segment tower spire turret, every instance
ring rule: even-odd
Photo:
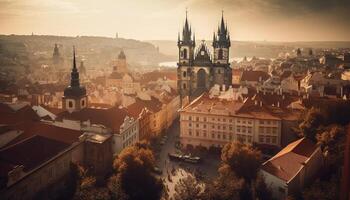
[[[75,48],[73,45],[73,52],[72,67],[70,84],[64,91],[64,95],[62,99],[63,103],[62,101],[63,108],[71,112],[85,108],[87,105],[87,100],[86,91],[85,87],[80,85],[79,73],[76,64],[76,59]]]
[[[73,46],[73,65],[71,73],[71,82],[70,86],[73,87],[79,87],[80,85],[79,74],[78,70],[76,66],[76,59],[75,50],[75,46]]]

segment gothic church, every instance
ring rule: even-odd
[[[220,85],[221,88],[228,88],[232,83],[232,72],[229,61],[229,49],[231,45],[229,33],[225,24],[223,14],[222,16],[221,23],[216,33],[214,32],[212,45],[214,54],[211,55],[207,46],[204,41],[197,47],[196,52],[195,34],[192,35],[192,30],[188,22],[187,13],[186,14],[185,24],[183,28],[182,37],[178,36],[179,59],[177,71],[178,81],[177,86],[181,98],[189,96],[191,101],[192,100],[200,95],[204,92],[210,90],[210,88],[216,84]]]

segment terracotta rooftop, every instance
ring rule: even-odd
[[[29,105],[24,106],[19,109],[14,109],[7,104],[3,103],[0,103],[0,124],[10,124],[8,125],[14,124],[25,121],[36,121],[40,120],[39,116],[36,113]]]
[[[156,81],[160,78],[164,79],[163,78],[165,77],[170,80],[177,80],[177,74],[175,70],[173,71],[154,71],[143,74],[141,78],[140,82],[144,84],[152,81]]]
[[[254,81],[258,82],[261,78],[261,81],[266,81],[269,77],[269,76],[266,72],[262,71],[260,71],[246,70],[242,72],[241,81]]]
[[[267,161],[262,165],[261,169],[287,182],[291,180],[305,164],[312,154],[316,151],[317,147],[311,140],[304,138],[300,139],[288,145],[273,157]]]
[[[23,131],[23,133],[22,133],[8,144],[5,146],[9,146],[17,143],[32,137],[36,135],[44,137],[65,143],[70,145],[74,143],[75,142],[79,141],[79,136],[84,132],[75,130],[59,127],[41,122],[34,122],[29,121],[25,122],[19,123],[12,127],[14,129]]]
[[[123,124],[125,117],[129,115],[129,114],[125,108],[111,107],[113,108],[105,109],[85,108],[79,111],[74,112],[70,113],[67,111],[63,112],[59,114],[57,120],[60,120],[64,118],[67,119],[82,121],[86,121],[91,120],[89,121],[93,124],[99,124],[103,125],[108,128],[109,128],[115,133],[119,133],[120,126]]]

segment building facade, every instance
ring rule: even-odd
[[[231,45],[229,33],[226,24],[225,26],[223,15],[221,20],[221,24],[216,34],[214,33],[212,46],[214,53],[211,55],[207,46],[203,40],[195,52],[196,43],[194,33],[192,37],[192,30],[188,22],[187,15],[186,16],[185,24],[183,28],[182,37],[179,34],[178,40],[179,58],[177,72],[178,79],[177,86],[181,99],[188,95],[192,99],[209,90],[215,83],[227,88],[232,82],[232,71],[229,62],[229,49]]]
[[[256,144],[273,148],[281,147],[283,143],[282,131],[284,122],[297,121],[300,112],[295,110],[289,109],[287,114],[281,114],[282,110],[288,109],[282,95],[272,95],[274,100],[268,101],[261,96],[265,96],[267,99],[267,95],[257,94],[250,98],[240,99],[223,99],[211,96],[205,93],[187,106],[180,110],[180,141],[183,146],[202,146],[207,148],[214,147],[222,147],[229,142],[234,141],[239,141],[250,144]]]

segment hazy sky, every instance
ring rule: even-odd
[[[308,41],[337,40],[350,40],[350,0],[0,0],[0,34],[42,34],[75,36],[79,35],[114,36],[117,31],[121,37],[145,40],[158,39],[177,39],[177,34],[183,24],[186,6],[188,8],[190,21],[198,39],[211,39],[214,28],[216,31],[222,8],[231,33],[231,39],[236,40],[298,41],[304,40]]]

